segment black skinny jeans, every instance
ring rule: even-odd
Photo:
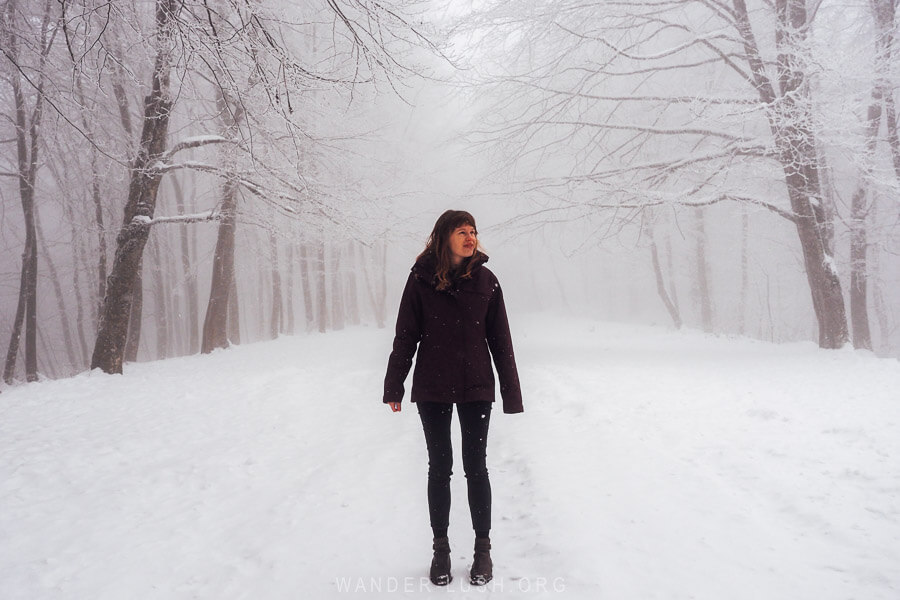
[[[486,463],[486,448],[492,402],[473,402],[456,405],[461,429],[463,466],[467,482],[469,504],[473,528],[479,534],[486,535],[491,526],[491,490]],[[451,438],[451,423],[454,404],[431,402],[416,402],[417,408],[423,425],[429,461],[427,493],[431,527],[435,532],[444,531],[448,528],[451,499],[450,481],[453,461]]]

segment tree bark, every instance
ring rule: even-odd
[[[181,262],[184,284],[186,290],[185,299],[185,316],[187,320],[188,337],[187,342],[186,354],[194,354],[200,351],[200,331],[198,307],[198,294],[196,277],[193,271],[189,239],[189,227],[182,226],[180,230]],[[182,187],[177,177],[173,176],[171,180],[178,214],[186,214],[187,209]]]
[[[237,345],[241,343],[241,337],[239,299],[236,274],[231,277],[231,290],[228,296],[227,322],[228,342]]]
[[[304,315],[307,333],[312,331],[315,323],[314,314],[314,308],[312,300],[311,287],[312,278],[310,272],[310,264],[308,246],[304,238],[299,243],[300,281],[301,279],[302,294],[304,306]]]
[[[652,225],[648,222],[646,229],[650,243],[651,259],[656,281],[657,291],[667,310],[671,318],[676,329],[682,328],[682,321],[678,310],[672,301],[666,289],[659,259],[657,246]]]
[[[294,256],[296,244],[293,235],[287,245],[288,255],[286,261],[286,271],[287,275],[286,290],[286,303],[285,301],[286,316],[285,331],[290,335],[295,334],[295,321],[294,290],[295,284],[294,269],[295,256]]]
[[[332,295],[331,301],[332,317],[332,325],[334,330],[342,330],[345,326],[345,302],[343,286],[341,247],[336,244],[331,244],[331,273]]]
[[[270,269],[272,281],[272,303],[270,325],[270,339],[276,339],[282,330],[282,293],[281,276],[279,268],[278,246],[276,235],[273,228],[269,230],[270,260]]]
[[[887,78],[890,67],[897,63],[894,54],[896,25],[895,21],[897,4],[896,0],[869,0],[875,22],[877,35],[876,40],[877,55],[878,83],[882,90],[881,94],[883,98],[889,148],[896,178],[900,181],[900,138],[897,125],[897,111],[892,86]]]
[[[201,344],[201,353],[208,353],[217,348],[226,348],[229,344],[229,307],[237,305],[237,298],[232,296],[232,291],[236,286],[234,280],[236,215],[238,194],[238,184],[235,179],[225,180],[222,191],[221,218],[218,231],[216,248],[213,260],[213,270],[209,301],[204,321]],[[224,137],[233,138],[237,136],[243,116],[242,105],[229,96],[225,89],[219,87],[217,101],[219,115],[222,120]],[[233,336],[231,341],[238,342]],[[237,323],[237,314],[233,320]]]
[[[3,379],[5,383],[11,384],[14,379],[22,328],[24,321],[26,298],[23,292],[27,286],[28,275],[27,266],[28,264],[27,251],[23,255],[23,259],[20,278],[20,291],[9,345],[4,367]]]
[[[71,208],[67,205],[65,212],[71,231],[73,252],[73,287],[76,303],[76,328],[81,360],[78,364],[86,368],[90,363],[90,355],[85,328],[85,305],[90,307],[89,312],[91,319],[91,337],[96,334],[96,323],[93,319],[97,319],[98,313],[96,309],[98,305],[90,295],[89,300],[85,302],[79,274],[82,267],[87,264],[86,254],[73,217]],[[86,272],[93,273],[89,268]]]
[[[143,317],[143,256],[142,254],[137,263],[132,284],[132,293],[131,308],[128,315],[128,323],[124,354],[124,362],[136,362],[138,355],[140,345]]]
[[[710,334],[713,330],[713,314],[706,249],[705,212],[701,209],[697,209],[697,236],[695,250],[695,263],[697,279],[697,297],[700,310],[701,324],[704,331]]]
[[[268,299],[269,292],[271,291],[270,282],[270,271],[271,263],[263,258],[263,253],[255,253],[256,266],[255,271],[257,278],[257,283],[253,288],[256,293],[255,311],[253,315],[257,320],[257,326],[255,330],[257,334],[256,339],[272,339],[267,337],[268,314],[264,307],[270,306]]]
[[[749,258],[748,254],[749,236],[749,214],[746,207],[742,207],[741,214],[741,284],[740,297],[738,303],[738,332],[743,336],[746,332],[746,323],[747,301],[749,293]]]
[[[164,266],[164,255],[160,247],[159,234],[158,229],[155,233],[151,233],[150,244],[152,264],[153,296],[155,311],[156,337],[156,360],[168,358],[170,345],[169,334],[169,321],[168,298],[172,296],[163,276]]]
[[[877,82],[872,91],[871,101],[867,111],[866,136],[863,171],[851,201],[850,228],[850,259],[851,263],[850,306],[853,341],[854,347],[871,350],[872,346],[868,314],[867,263],[868,238],[867,231],[867,219],[871,204],[869,200],[869,190],[872,184],[872,170],[882,112],[884,86]]]
[[[357,247],[355,242],[351,241],[347,243],[347,258],[349,265],[345,270],[345,284],[344,288],[346,293],[347,319],[351,325],[359,325],[361,321],[360,314],[357,281],[356,272],[357,274],[358,254]]]
[[[96,310],[98,320],[102,310],[102,302],[105,297],[107,272],[107,244],[103,213],[97,152],[96,146],[91,145],[91,199],[93,203],[98,240],[98,292]],[[81,73],[75,73],[76,90],[81,108],[82,126],[91,139],[95,139],[88,113],[87,98],[83,91]],[[114,83],[113,87],[120,108],[124,106],[123,126],[128,137],[130,149],[133,138],[130,120],[127,116],[127,101],[122,86]],[[121,68],[118,59],[112,62],[118,66],[114,80],[120,76]]]
[[[316,244],[315,251],[315,271],[317,283],[316,288],[316,320],[318,331],[323,334],[328,328],[328,309],[326,283],[325,250],[324,241],[320,239]],[[324,238],[324,235],[320,237]]]
[[[883,282],[881,276],[881,264],[880,253],[877,246],[872,254],[869,269],[870,276],[869,280],[872,284],[872,291],[873,307],[878,325],[879,337],[879,345],[872,344],[875,349],[883,351],[889,349],[890,345],[891,330],[889,322],[887,301],[885,299]],[[876,222],[877,216],[872,214],[873,222]],[[873,204],[873,211],[877,205]]]
[[[151,91],[145,99],[143,127],[140,146],[132,163],[130,184],[123,225],[117,237],[117,247],[113,264],[108,280],[98,334],[92,358],[92,368],[99,368],[108,373],[121,373],[124,360],[129,318],[132,307],[135,280],[139,269],[148,234],[147,220],[152,219],[161,175],[153,166],[165,150],[170,114],[173,104],[169,91],[172,45],[172,31],[178,7],[176,0],[156,0],[156,19],[157,51],[152,78]]]
[[[221,219],[219,224],[216,247],[213,259],[213,267],[209,301],[207,307],[202,336],[201,353],[208,353],[217,348],[225,348],[229,346],[228,325],[229,299],[234,285],[234,252],[236,220],[237,183],[230,180],[225,182],[221,210]]]
[[[851,202],[850,231],[850,306],[853,346],[859,349],[872,349],[867,304],[868,300],[867,287],[867,228],[866,223],[868,211],[867,195],[865,187],[862,183],[854,193]]]
[[[66,354],[70,368],[71,373],[77,372],[82,366],[81,361],[76,357],[69,319],[61,284],[56,268],[49,251],[42,229],[38,211],[34,210],[35,224],[37,237],[46,262],[51,285],[55,295],[60,316],[60,325],[62,330]],[[77,272],[77,265],[74,265],[73,271]]]
[[[671,302],[680,316],[680,308],[678,294],[678,289],[676,283],[677,278],[674,262],[674,255],[671,240],[671,235],[666,235],[665,241],[665,245],[667,268],[669,275],[669,288]]]
[[[383,239],[378,242],[380,246],[380,261],[378,265],[378,274],[377,305],[378,315],[377,319],[380,324],[379,327],[385,327],[387,319],[387,254],[388,248],[387,241]]]
[[[22,257],[22,267],[19,298],[4,370],[3,379],[8,383],[13,379],[23,325],[25,330],[25,363],[26,381],[37,381],[37,280],[38,262],[34,204],[36,178],[38,167],[38,142],[44,103],[44,66],[55,36],[47,40],[52,2],[47,2],[41,24],[40,43],[41,52],[38,69],[38,80],[34,107],[29,122],[25,98],[18,69],[18,34],[13,32],[16,2],[10,0],[2,17],[2,35],[6,47],[4,53],[12,64],[9,76],[14,101],[17,160],[17,178],[25,225],[25,245]]]
[[[767,74],[753,34],[744,0],[733,0],[735,24],[742,38],[756,89],[762,102],[768,106],[767,115],[785,180],[802,253],[819,332],[819,346],[825,348],[839,348],[848,342],[849,337],[846,312],[841,286],[830,249],[819,178],[807,77],[796,53],[805,46],[807,27],[807,14],[804,0],[776,0],[776,33],[778,82],[780,95],[776,97],[775,89]]]

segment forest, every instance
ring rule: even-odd
[[[852,348],[900,357],[900,140],[897,128],[897,0],[612,0],[606,1],[274,0],[4,0],[0,5],[0,195],[0,336],[6,345],[3,385],[70,376],[91,369],[120,374],[128,363],[201,353],[287,334],[326,333],[353,325],[390,326],[405,273],[443,208],[465,208],[479,218],[481,239],[506,289],[511,312],[559,310],[777,342],[809,341],[828,349]]]

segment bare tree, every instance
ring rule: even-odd
[[[660,262],[657,244],[655,238],[652,220],[648,219],[645,229],[649,240],[651,259],[656,281],[657,291],[667,310],[676,328],[680,329],[682,325],[682,320],[678,309],[668,292],[666,288]]]
[[[712,295],[710,289],[709,267],[707,257],[707,243],[705,211],[697,209],[696,218],[695,260],[696,286],[695,291],[700,312],[700,318],[702,327],[705,332],[713,332],[713,314]]]
[[[122,372],[134,286],[149,231],[147,221],[152,220],[161,174],[154,166],[162,158],[166,147],[169,119],[174,100],[170,95],[170,74],[172,66],[175,20],[180,7],[175,0],[158,0],[156,4],[156,57],[151,82],[151,90],[144,102],[144,115],[140,146],[131,166],[131,180],[123,225],[118,234],[114,263],[108,279],[97,339],[90,366],[113,374]]]
[[[506,3],[496,3],[472,16],[458,31],[470,42],[479,66],[504,57],[503,73],[483,78],[500,99],[488,108],[483,127],[472,136],[482,144],[499,145],[518,184],[509,194],[531,196],[540,208],[524,212],[506,224],[526,231],[547,222],[588,218],[598,222],[598,235],[613,236],[636,221],[641,211],[659,205],[702,207],[735,202],[766,210],[790,222],[795,228],[822,347],[837,348],[848,342],[847,319],[825,212],[816,152],[817,134],[809,85],[812,63],[808,54],[809,13],[804,0],[780,0],[757,7],[752,18],[744,0],[728,2],[703,0],[619,1],[594,4],[565,0],[558,2],[534,1],[525,13]],[[769,198],[767,187],[754,184],[764,180],[779,183],[784,196]]]
[[[269,249],[270,253],[269,260],[272,285],[272,304],[270,319],[270,338],[275,340],[283,329],[283,301],[282,284],[280,270],[278,244],[277,237],[274,231],[269,230]]]
[[[310,265],[309,250],[309,244],[302,238],[297,241],[298,249],[301,286],[302,290],[306,331],[312,331],[315,323],[311,289],[312,277]]]
[[[188,228],[183,226],[180,230],[180,237],[182,274],[186,288],[185,309],[187,319],[188,337],[186,350],[188,354],[194,354],[200,350],[200,330],[198,312],[198,297],[196,277],[192,263]],[[178,178],[173,176],[170,180],[173,186],[175,200],[178,213],[182,215],[187,213],[183,190]]]
[[[81,364],[75,353],[75,347],[72,338],[70,325],[60,278],[57,269],[51,256],[47,242],[43,232],[39,215],[39,211],[35,210],[34,215],[36,233],[41,249],[42,254],[44,255],[51,284],[56,298],[65,348],[70,368],[74,369]]]
[[[201,352],[208,353],[217,348],[223,348],[229,345],[228,335],[229,309],[237,310],[237,304],[229,301],[232,290],[236,288],[234,260],[235,248],[235,236],[237,221],[237,204],[239,192],[238,181],[232,177],[224,182],[221,193],[222,199],[220,211],[221,217],[213,262],[212,280],[202,335]],[[217,99],[220,117],[224,125],[224,136],[235,140],[244,117],[243,106],[225,90],[219,89]]]
[[[45,80],[44,67],[55,38],[56,28],[51,26],[53,22],[51,14],[52,2],[47,0],[40,23],[39,44],[39,56],[34,83],[35,95],[33,106],[29,111],[22,79],[29,79],[19,52],[19,38],[21,34],[15,22],[22,19],[17,13],[18,2],[9,0],[0,16],[0,36],[13,95],[17,169],[14,175],[18,180],[19,193],[25,221],[25,247],[23,252],[19,298],[2,379],[8,383],[13,379],[23,323],[25,330],[25,363],[26,379],[34,382],[37,378],[37,276],[38,266],[37,237],[35,223],[35,188],[39,165],[38,156],[40,127],[45,101],[44,90]]]

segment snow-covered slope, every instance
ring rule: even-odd
[[[809,344],[782,345],[580,320],[512,316],[527,411],[519,416],[494,411],[488,457],[494,493],[494,582],[479,590],[465,583],[472,542],[461,467],[456,468],[451,533],[455,579],[448,590],[432,589],[426,578],[431,544],[425,500],[426,455],[417,416],[412,406],[395,415],[380,403],[381,384],[392,332],[367,328],[289,338],[193,357],[129,366],[125,377],[93,374],[5,389],[0,404],[0,599],[311,598],[422,596],[451,592],[456,597],[754,600],[896,600],[900,589],[900,363],[848,351],[822,351]]]

